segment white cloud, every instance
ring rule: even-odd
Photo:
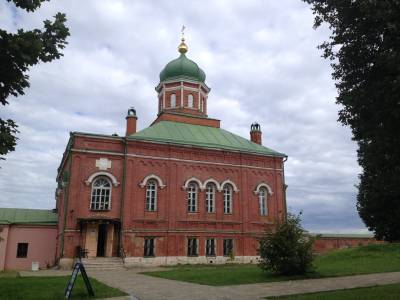
[[[20,140],[16,151],[7,156],[7,160],[0,162],[0,206],[33,207],[53,208],[56,171],[71,131],[82,131],[98,133],[124,133],[125,113],[130,106],[136,106],[139,118],[139,129],[147,127],[156,116],[157,101],[154,89],[158,82],[158,74],[167,62],[179,56],[176,49],[179,42],[181,25],[185,23],[187,42],[189,46],[188,56],[199,64],[207,74],[206,82],[212,89],[209,99],[209,116],[220,119],[223,127],[248,138],[250,124],[256,120],[262,125],[264,145],[289,155],[286,165],[286,180],[288,184],[288,205],[294,211],[304,210],[304,222],[307,229],[345,232],[366,230],[357,216],[355,203],[357,176],[360,170],[356,162],[356,147],[350,138],[350,130],[337,123],[338,106],[334,103],[336,92],[330,76],[331,70],[328,61],[323,60],[316,46],[329,37],[329,32],[326,28],[316,31],[312,30],[313,16],[309,7],[300,1],[173,1],[103,1],[53,0],[45,3],[34,13],[27,13],[3,1],[0,5],[0,27],[12,31],[22,28],[29,29],[42,26],[42,20],[51,18],[59,11],[66,13],[71,34],[63,58],[48,64],[39,64],[30,70],[31,89],[26,90],[26,95],[10,101],[11,105],[2,109],[1,115],[15,119],[21,127]]]

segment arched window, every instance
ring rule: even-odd
[[[268,214],[267,199],[267,191],[265,187],[260,188],[258,195],[259,201],[259,203],[260,215],[265,216]]]
[[[171,103],[170,106],[172,108],[176,107],[176,95],[174,94],[172,94],[170,100]]]
[[[196,183],[194,182],[190,182],[187,188],[188,198],[188,212],[196,212],[197,210],[198,189],[198,187]]]
[[[193,106],[193,96],[194,95],[190,94],[188,96],[188,107],[192,108]]]
[[[146,189],[146,210],[149,211],[156,211],[157,209],[157,182],[154,180],[150,180],[147,182]]]
[[[208,213],[212,213],[215,212],[215,185],[212,183],[208,183],[206,187],[206,210]]]
[[[92,186],[91,201],[90,208],[93,210],[109,210],[111,207],[111,183],[110,181],[107,177],[101,176],[97,178],[93,182]]]
[[[224,213],[227,214],[231,214],[232,212],[232,205],[233,189],[231,185],[227,184],[225,184],[223,189],[224,203]]]

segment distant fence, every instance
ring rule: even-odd
[[[338,249],[354,247],[371,244],[377,244],[384,243],[383,241],[379,241],[375,239],[373,235],[365,234],[320,234],[310,233],[310,235],[315,237],[316,239],[313,246],[314,252],[319,253],[323,253]]]

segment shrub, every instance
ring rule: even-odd
[[[278,225],[275,232],[267,231],[264,236],[260,241],[260,246],[259,250],[260,260],[259,267],[264,270],[274,272],[272,273],[283,275],[300,275],[312,270],[312,262],[314,257],[312,251],[312,247],[314,239],[304,234],[305,233],[301,225],[300,215],[296,215],[288,214],[287,219],[282,223]]]

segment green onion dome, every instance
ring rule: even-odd
[[[178,48],[178,49],[181,54],[178,58],[173,60],[167,64],[161,72],[159,76],[160,76],[160,83],[167,80],[180,79],[189,79],[201,82],[205,82],[206,76],[203,70],[194,62],[186,57],[185,53],[186,53],[188,49],[185,43],[183,38],[182,41]]]

